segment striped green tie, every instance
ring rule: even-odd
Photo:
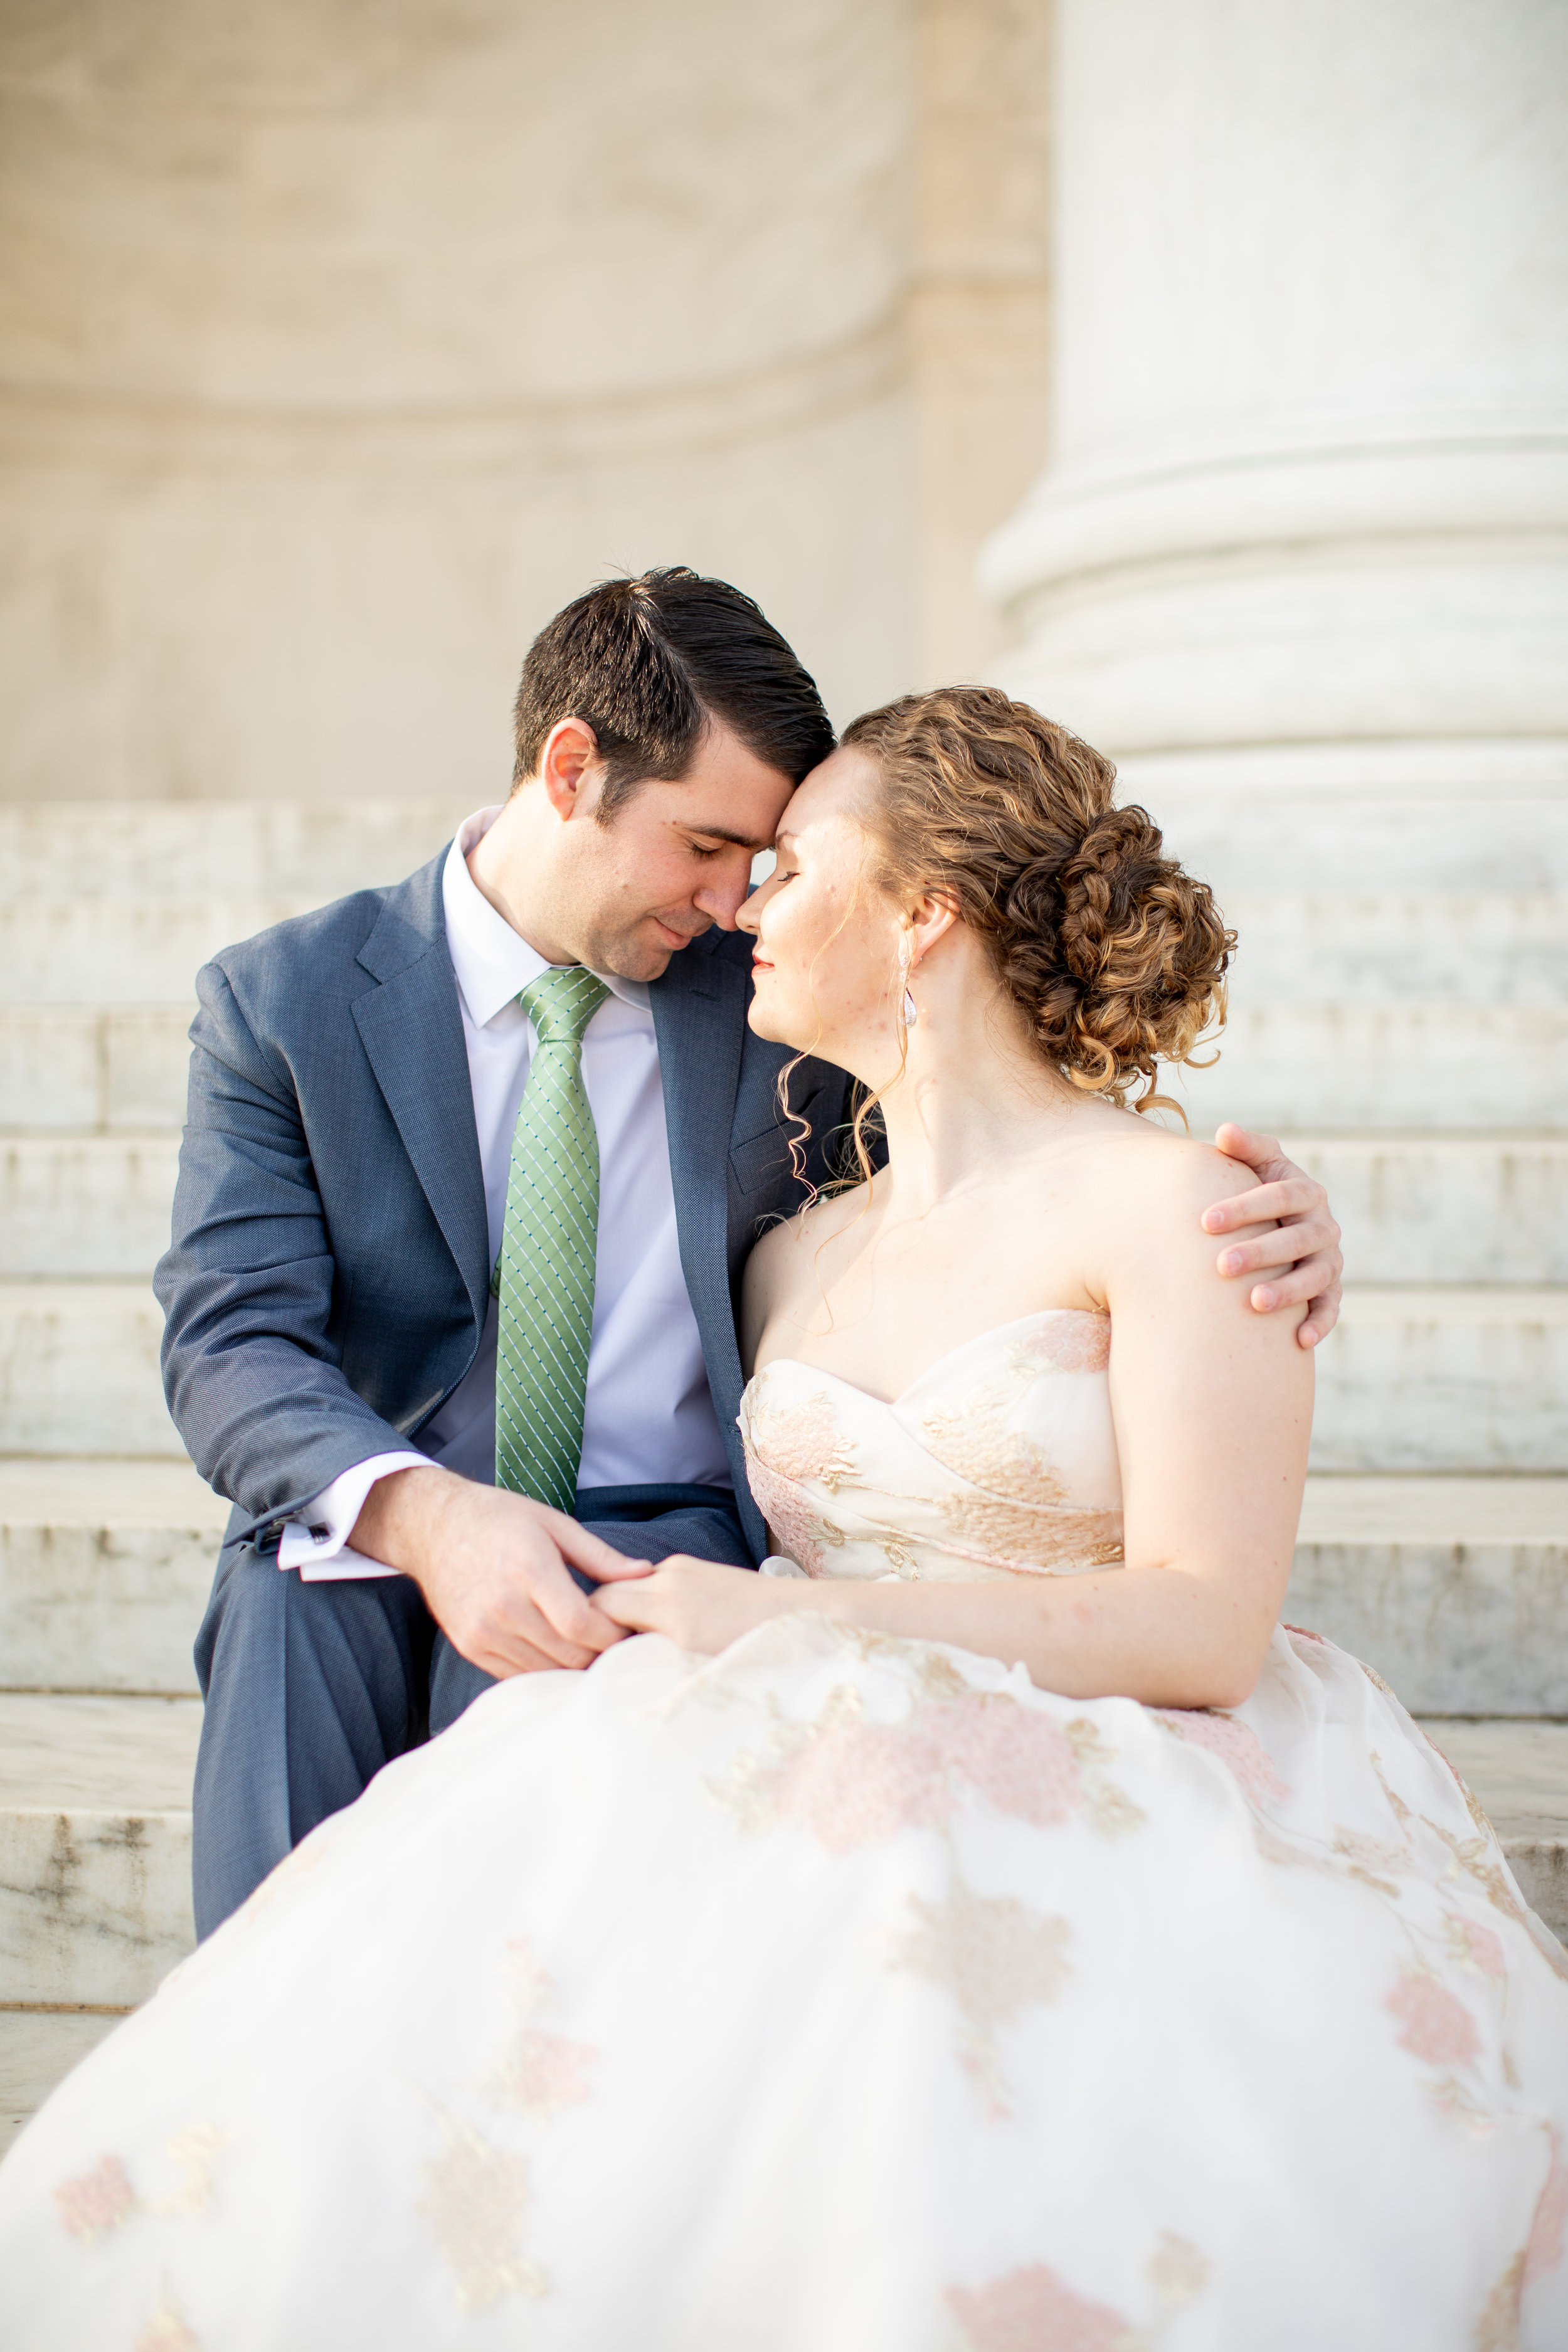
[[[548,970],[521,993],[519,1001],[537,1029],[539,1044],[514,1129],[503,1232],[495,1286],[500,1302],[496,1426],[496,1484],[566,1511],[574,1507],[582,1447],[586,1377],[594,1311],[600,1171],[597,1137],[580,1067],[583,1034],[609,991],[582,965]]]

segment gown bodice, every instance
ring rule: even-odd
[[[1109,1392],[1110,1317],[1053,1307],[988,1330],[942,1357],[890,1402],[795,1358],[772,1359],[747,1385],[739,1416],[753,1495],[783,1551],[811,1577],[981,1580],[1016,1573],[1074,1573],[1122,1559],[1121,1482]]]

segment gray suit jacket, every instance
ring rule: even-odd
[[[445,852],[404,882],[350,897],[221,952],[198,976],[188,1108],[169,1248],[153,1278],[167,1319],[162,1358],[169,1411],[202,1475],[236,1506],[225,1542],[272,1548],[282,1523],[353,1463],[416,1438],[472,1363],[482,1333],[490,1276],[485,1198],[457,985],[446,945],[441,885]],[[742,1383],[734,1316],[739,1275],[761,1221],[801,1205],[774,1086],[788,1052],[748,1030],[750,940],[712,929],[677,955],[652,989],[682,1263],[747,1536],[760,1559],[766,1530],[749,1493],[735,1419]],[[807,1174],[818,1183],[847,1114],[849,1080],[831,1066],[808,1060],[793,1076],[790,1100],[812,1123]]]

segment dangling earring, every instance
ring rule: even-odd
[[[899,963],[899,976],[902,990],[901,1013],[905,1030],[910,1029],[917,1025],[919,1014],[909,983],[913,965],[913,941],[906,935],[900,945]]]

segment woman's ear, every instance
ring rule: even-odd
[[[916,901],[910,914],[914,965],[920,961],[959,920],[958,901],[949,894],[927,893]]]

